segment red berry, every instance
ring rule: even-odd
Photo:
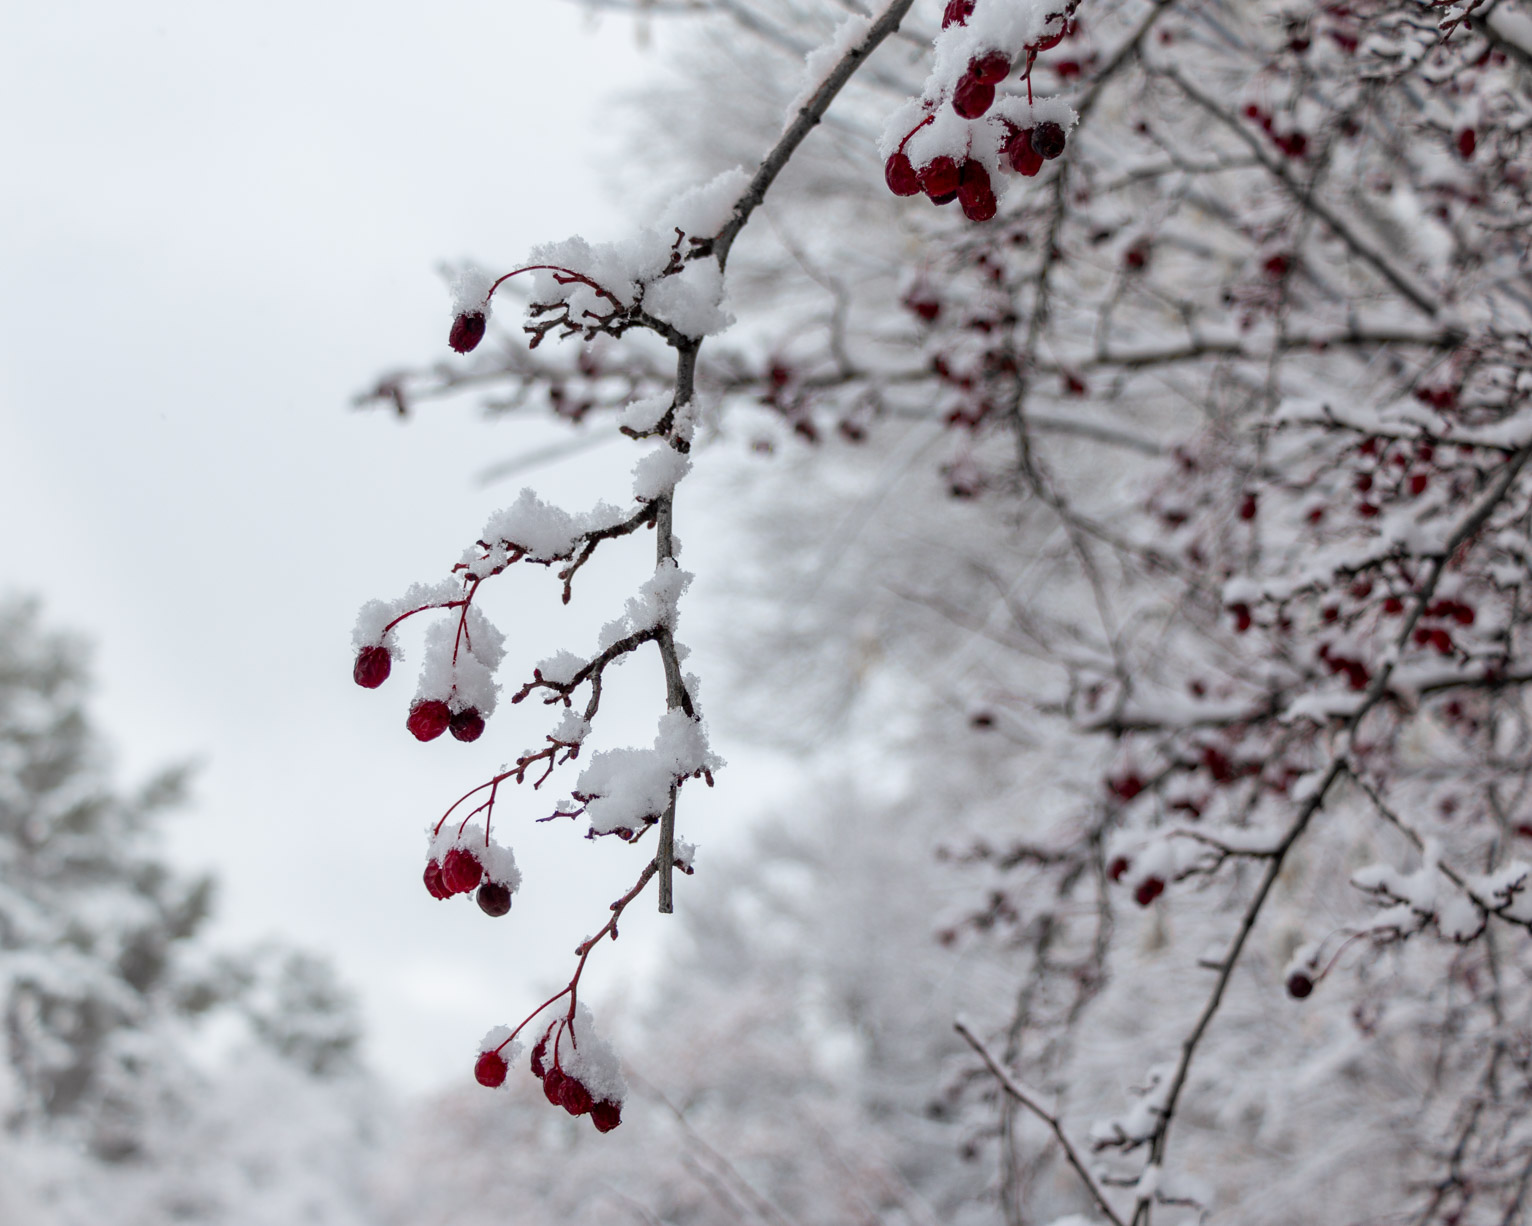
[[[562,1086],[565,1076],[558,1067],[548,1069],[543,1079],[544,1093],[549,1103],[555,1106],[562,1106],[561,1093]]]
[[[1033,149],[1045,159],[1051,160],[1061,155],[1066,145],[1066,135],[1064,129],[1058,124],[1050,121],[1039,124],[1032,132],[1030,140]]]
[[[482,735],[485,725],[484,717],[475,709],[470,706],[452,715],[449,726],[453,736],[461,742],[474,742]]]
[[[1244,633],[1249,630],[1252,624],[1252,613],[1247,603],[1239,602],[1229,606],[1229,610],[1235,619],[1235,629],[1237,633]]]
[[[467,353],[476,348],[485,335],[487,321],[484,313],[477,311],[468,311],[455,316],[449,334],[449,346],[458,353]]]
[[[1289,267],[1288,257],[1284,254],[1278,253],[1267,258],[1262,266],[1267,277],[1274,281],[1279,281],[1287,274]]]
[[[571,1116],[578,1116],[588,1113],[594,1105],[592,1097],[587,1089],[578,1079],[566,1075],[563,1079],[560,1088],[560,1104]]]
[[[474,854],[462,848],[452,848],[444,858],[442,864],[442,880],[444,885],[451,894],[459,894],[471,891],[479,884],[483,873],[482,866]]]
[[[1404,609],[1404,604],[1402,598],[1395,596],[1388,596],[1383,603],[1383,613],[1390,615],[1398,615],[1402,613]]]
[[[447,889],[443,881],[440,863],[433,859],[427,864],[423,877],[425,887],[433,898],[441,900],[451,897],[451,891]]]
[[[1013,170],[1027,177],[1035,176],[1041,169],[1044,158],[1032,147],[1032,129],[1024,129],[1016,132],[1007,143],[1006,152]]]
[[[958,83],[953,94],[953,109],[963,118],[973,120],[985,114],[993,103],[995,96],[995,86],[966,74]]]
[[[512,904],[511,892],[507,887],[497,882],[486,881],[478,887],[476,900],[481,910],[491,917],[501,917],[508,913]]]
[[[451,713],[446,703],[438,700],[416,702],[411,708],[407,721],[407,727],[411,734],[423,742],[432,740],[440,736],[448,727],[451,721]]]
[[[1116,856],[1108,866],[1107,872],[1110,880],[1117,883],[1131,866],[1126,856]]]
[[[1296,999],[1302,999],[1308,997],[1312,992],[1314,985],[1312,978],[1302,971],[1293,971],[1286,980],[1286,989],[1289,995]]]
[[[1139,884],[1135,891],[1135,901],[1142,907],[1147,907],[1164,891],[1165,885],[1163,880],[1152,875]]]
[[[921,188],[936,203],[938,197],[947,196],[956,197],[960,179],[960,171],[957,163],[953,158],[946,156],[937,156],[919,171]]]
[[[1476,131],[1472,128],[1464,128],[1457,133],[1456,140],[1456,145],[1458,153],[1465,161],[1473,158],[1476,147]]]
[[[353,672],[353,679],[357,685],[370,689],[378,688],[387,680],[391,670],[391,656],[387,649],[379,645],[372,645],[363,648],[356,656]]]
[[[948,0],[943,16],[942,27],[947,28],[952,25],[963,25],[972,14],[974,7],[975,0]]]
[[[530,1062],[531,1069],[536,1077],[541,1081],[546,1075],[544,1061],[550,1032],[544,1033],[532,1050]]]
[[[1107,783],[1110,791],[1124,802],[1130,801],[1143,791],[1145,784],[1135,773],[1129,773]]]
[[[486,1051],[479,1056],[474,1069],[476,1080],[482,1085],[488,1088],[496,1088],[504,1083],[508,1069],[507,1063],[497,1051]]]
[[[594,1104],[590,1112],[591,1121],[597,1130],[603,1134],[616,1128],[621,1122],[621,1104],[607,1100],[603,1100]]]
[[[965,215],[970,221],[980,222],[992,219],[997,212],[997,202],[986,170],[983,165],[975,160],[969,159],[961,166],[958,193],[960,202]]]
[[[1439,628],[1430,631],[1430,640],[1432,645],[1440,654],[1449,655],[1453,652],[1453,641],[1446,630]]]
[[[1247,493],[1242,499],[1238,513],[1240,518],[1247,521],[1254,519],[1257,513],[1257,499],[1255,495]]]
[[[1415,473],[1411,475],[1409,484],[1410,490],[1413,495],[1418,496],[1424,492],[1429,483],[1429,476],[1425,473]]]
[[[996,85],[1004,81],[1011,71],[1011,59],[1004,53],[997,50],[971,60],[968,69],[968,75],[985,84]]]
[[[885,164],[885,181],[890,191],[897,196],[906,197],[919,194],[921,187],[920,179],[906,154],[900,151],[890,155]]]
[[[1141,238],[1127,248],[1123,256],[1124,265],[1131,271],[1140,271],[1146,267],[1149,260],[1150,246],[1147,240]]]

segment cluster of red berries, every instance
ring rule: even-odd
[[[439,700],[420,700],[411,706],[406,723],[407,730],[421,742],[433,740],[448,730],[461,742],[474,742],[481,736],[485,727],[484,717],[475,707],[465,706],[454,712],[446,702]],[[370,689],[379,688],[391,674],[391,654],[382,645],[369,645],[359,650],[354,663],[353,678],[357,685]]]
[[[561,1107],[572,1116],[588,1115],[597,1131],[605,1133],[615,1129],[621,1122],[621,1103],[607,1099],[596,1099],[580,1080],[563,1069],[558,1060],[556,1039],[552,1064],[547,1064],[549,1039],[568,1024],[562,1018],[551,1025],[531,1053],[531,1071],[542,1083],[545,1096],[552,1105]],[[475,1066],[476,1081],[488,1088],[496,1088],[503,1084],[508,1072],[508,1065],[497,1049],[480,1054]]]
[[[442,900],[477,889],[476,900],[481,910],[493,917],[502,917],[510,911],[512,898],[510,889],[505,885],[487,878],[482,864],[472,851],[464,848],[452,848],[441,860],[431,859],[424,872],[423,879],[427,890],[434,899]]]
[[[899,196],[912,196],[923,193],[938,207],[958,200],[966,217],[973,221],[988,221],[996,215],[997,202],[988,171],[978,159],[965,158],[960,162],[950,156],[939,155],[917,170],[901,144],[885,163],[885,179],[890,191]],[[1023,129],[1005,120],[1008,134],[1001,151],[1013,171],[1026,176],[1036,176],[1045,161],[1059,156],[1065,148],[1066,135],[1061,125],[1050,121]]]
[[[1166,883],[1160,876],[1148,875],[1135,888],[1134,897],[1139,906],[1147,907],[1164,892]],[[1131,867],[1129,859],[1125,856],[1115,856],[1107,868],[1109,879],[1115,883],[1121,880]]]
[[[1244,116],[1257,124],[1280,151],[1289,157],[1296,159],[1305,157],[1307,152],[1307,136],[1299,130],[1282,131],[1278,130],[1273,116],[1256,103],[1249,103],[1244,108]]]

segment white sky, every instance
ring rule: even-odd
[[[180,0],[60,0],[0,9],[0,589],[42,593],[50,620],[92,636],[100,685],[96,713],[133,779],[166,760],[201,761],[197,805],[173,830],[176,855],[221,876],[221,941],[278,935],[330,954],[367,1004],[372,1056],[380,1071],[407,1088],[467,1075],[479,1034],[530,1009],[535,990],[568,976],[571,950],[640,867],[636,851],[587,844],[569,824],[527,826],[525,807],[512,837],[528,880],[510,918],[491,922],[466,900],[435,904],[420,886],[424,824],[507,757],[541,738],[538,712],[496,717],[478,745],[413,743],[401,726],[414,679],[407,665],[377,694],[352,686],[349,631],[361,602],[440,575],[515,486],[482,488],[472,478],[488,464],[564,437],[553,424],[484,424],[467,405],[431,408],[408,425],[348,410],[349,397],[384,368],[445,357],[446,297],[435,266],[466,254],[507,266],[535,243],[577,232],[601,238],[622,228],[595,168],[626,131],[602,101],[657,67],[637,51],[630,24],[612,19],[595,30],[571,7],[543,0],[403,0],[230,6]],[[501,580],[501,623],[513,640],[507,680],[560,647],[584,650],[647,557],[596,568],[564,614],[546,572]],[[692,796],[683,822],[708,853],[779,781],[768,760],[722,745],[737,764],[711,796]],[[529,477],[543,493],[576,506],[624,493],[630,456],[616,444]],[[587,977],[599,991],[652,962],[659,925],[647,906]],[[632,668],[631,735],[648,736],[653,681]],[[709,542],[689,540],[688,564],[705,572]]]

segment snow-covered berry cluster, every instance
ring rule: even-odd
[[[1030,178],[1065,151],[1068,131],[1077,120],[1074,111],[1058,99],[1034,99],[1031,77],[1038,55],[1055,47],[1072,32],[1075,3],[1041,0],[1016,5],[1002,0],[949,0],[925,90],[891,115],[880,146],[888,189],[899,197],[923,194],[938,207],[957,200],[969,221],[989,221],[998,211],[995,184],[1006,170]],[[1026,84],[1026,96],[1001,92],[1014,72],[1016,84]]]

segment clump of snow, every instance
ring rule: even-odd
[[[450,283],[453,314],[480,312],[488,318],[491,313],[490,291],[495,279],[493,274],[472,263],[466,263],[457,270]]]
[[[668,392],[636,400],[625,406],[619,417],[619,427],[640,434],[647,433],[656,427],[671,407],[672,397]]]
[[[587,662],[579,656],[567,650],[561,650],[556,655],[544,659],[536,665],[535,674],[553,685],[568,685]]]
[[[846,54],[865,40],[873,24],[871,15],[851,15],[839,25],[829,41],[812,50],[806,55],[804,77],[798,92],[787,105],[784,128],[791,126],[800,111],[821,87]]]
[[[653,576],[640,586],[638,593],[626,600],[623,616],[606,624],[598,636],[599,647],[603,651],[629,636],[661,626],[675,629],[678,600],[692,581],[691,573],[681,570],[673,558],[668,558],[659,563]]]
[[[726,309],[723,272],[712,258],[688,261],[680,271],[648,284],[642,305],[647,313],[688,336],[697,338],[718,334],[733,324],[734,316]]]
[[[663,210],[659,224],[661,231],[667,233],[677,228],[692,237],[709,237],[717,234],[727,222],[750,183],[750,175],[742,168],[737,166],[721,173],[708,182],[685,191]]]
[[[440,863],[450,851],[459,848],[471,852],[481,865],[488,879],[505,887],[512,895],[519,891],[522,878],[512,849],[502,845],[486,834],[484,827],[476,821],[465,824],[460,831],[457,824],[447,821],[438,830],[428,826],[426,831],[428,840],[428,859]]]
[[[353,634],[353,645],[357,650],[370,645],[383,645],[396,660],[402,656],[393,630],[385,631],[385,627],[413,609],[440,607],[462,597],[461,585],[455,580],[448,579],[432,584],[414,584],[400,597],[390,601],[376,599],[366,602],[359,611]]]
[[[493,677],[504,655],[504,637],[476,607],[469,606],[463,620],[465,633],[460,635],[459,618],[455,616],[435,622],[428,628],[416,698],[420,700],[445,701],[454,712],[472,707],[485,716],[492,714],[496,706],[500,687]]]
[[[672,786],[700,772],[720,770],[724,761],[711,751],[703,723],[674,708],[661,717],[653,746],[648,749],[632,747],[597,752],[581,773],[573,790],[586,799],[585,812],[594,834],[606,834],[620,829],[637,830],[660,816],[668,805]]]
[[[643,503],[651,502],[670,494],[678,482],[690,471],[691,462],[688,456],[666,443],[662,443],[641,457],[633,467],[633,495],[636,501]]]
[[[559,1065],[566,1074],[577,1079],[596,1101],[608,1101],[621,1104],[625,1099],[628,1089],[615,1048],[596,1033],[592,1014],[582,1001],[577,1007],[575,1017],[559,1046]]]
[[[626,512],[602,501],[586,513],[572,513],[545,502],[531,488],[524,488],[512,505],[491,515],[480,539],[488,545],[487,549],[475,548],[465,552],[462,562],[469,577],[483,577],[503,567],[514,550],[523,551],[529,560],[540,562],[568,559],[584,535],[615,526],[626,518]]]

